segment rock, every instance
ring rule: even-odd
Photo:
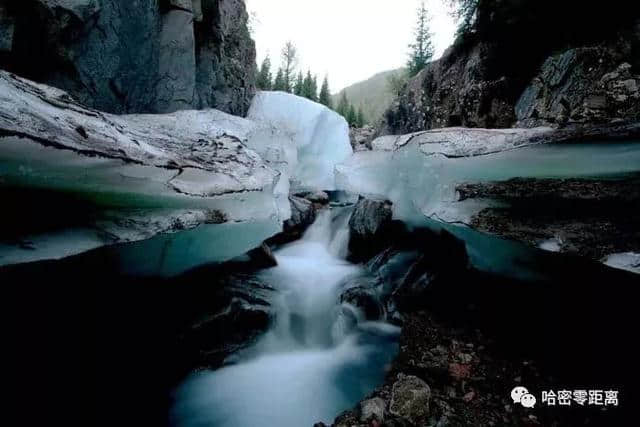
[[[360,420],[363,422],[368,422],[374,419],[378,421],[384,421],[384,418],[386,406],[386,402],[381,398],[377,397],[360,402]]]
[[[265,243],[256,248],[248,252],[248,255],[251,261],[251,264],[256,268],[265,268],[274,267],[278,265],[277,261],[274,255],[269,246]]]
[[[428,129],[459,126],[470,127],[510,127],[515,120],[513,104],[508,95],[511,89],[512,83],[501,75],[489,75],[486,63],[490,61],[493,54],[493,46],[486,43],[480,43],[460,53],[455,45],[444,53],[441,59],[434,61],[409,81],[395,104],[385,113],[379,134],[395,134],[408,133]]]
[[[255,91],[255,47],[247,28],[248,15],[243,0],[174,0],[146,2],[124,8],[121,0],[29,0],[19,7],[2,7],[0,14],[0,52],[10,48],[10,54],[0,57],[0,67],[36,81],[63,89],[86,106],[112,113],[162,113],[188,109],[214,108],[237,115],[245,115]]]
[[[169,0],[169,4],[172,8],[184,10],[189,12],[193,12],[193,5],[192,0]]]
[[[638,84],[640,77],[632,75],[629,67],[619,63],[620,55],[616,47],[598,46],[585,48],[574,48],[550,57],[544,62],[538,75],[524,91],[515,107],[519,126],[536,126],[554,124],[564,125],[567,121],[583,123],[609,121],[613,119],[640,120],[640,110],[639,103],[627,103],[631,99],[637,99]]]
[[[424,381],[414,376],[406,376],[399,373],[398,379],[393,385],[389,412],[394,415],[407,419],[416,425],[428,418],[430,414],[431,389]]]
[[[340,297],[340,301],[348,303],[360,309],[367,320],[379,320],[384,317],[385,311],[381,299],[383,296],[378,288],[380,284],[376,281],[366,277],[352,279],[346,286],[349,288],[343,292]]]
[[[361,198],[356,205],[349,221],[350,236],[349,247],[351,254],[354,259],[367,259],[379,252],[384,242],[384,238],[385,232],[391,222],[393,214],[390,201],[378,201]]]
[[[244,348],[268,328],[274,314],[269,302],[275,290],[256,278],[245,274],[225,271],[223,267],[206,267],[193,271],[186,276],[185,283],[208,283],[209,295],[200,295],[209,302],[206,306],[208,312],[200,315],[198,319],[192,322],[184,333],[184,337],[182,341],[186,351],[191,352],[199,367],[216,368],[236,352]],[[215,282],[215,286],[211,286],[212,277]]]
[[[193,26],[194,17],[191,11],[191,0],[182,0],[172,2],[172,6],[180,3],[180,7],[165,14],[162,20],[162,29],[160,33],[159,50],[159,64],[158,81],[155,91],[157,96],[155,110],[159,113],[164,113],[193,108],[196,84],[196,73],[195,37]],[[182,4],[188,2],[188,9]],[[190,73],[185,73],[185,70],[194,70]]]
[[[316,192],[305,192],[296,194],[297,197],[305,199],[313,203],[316,203],[322,205],[327,205],[330,200],[329,196],[326,192],[322,191],[318,191]]]
[[[371,143],[375,137],[377,131],[373,126],[367,125],[362,128],[357,128],[351,127],[349,132],[350,134],[350,140],[354,151],[365,151],[371,149]]]
[[[617,89],[601,84],[600,79],[624,61],[637,67],[639,49],[637,14],[630,4],[611,8],[607,13],[613,25],[606,25],[601,8],[580,4],[581,25],[573,27],[571,23],[577,5],[559,8],[551,5],[540,6],[533,0],[526,0],[513,4],[478,3],[470,31],[460,33],[451,47],[437,60],[430,63],[402,87],[395,103],[386,111],[378,128],[378,135],[396,135],[446,127],[481,127],[485,128],[532,127],[552,124],[560,127],[566,123],[611,122],[619,118],[638,120],[638,103]],[[593,109],[584,106],[584,101],[593,95],[607,97],[606,108]],[[531,38],[543,25],[545,29],[545,37]]]
[[[520,241],[549,251],[575,253],[598,261],[615,252],[640,251],[639,217],[636,213],[640,200],[640,194],[637,189],[640,182],[635,178],[613,180],[583,179],[534,179],[516,178],[507,181],[466,184],[459,184],[456,189],[461,200],[491,200],[505,204],[501,209],[487,208],[472,216],[470,223],[476,229]]]
[[[14,18],[10,15],[6,8],[5,4],[0,4],[0,53],[7,53],[11,52],[13,44],[13,40],[15,27],[15,22]]]
[[[471,367],[470,365],[455,363],[451,363],[449,366],[449,372],[452,378],[458,380],[462,380],[470,377],[471,371]]]

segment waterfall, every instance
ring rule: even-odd
[[[261,272],[259,277],[279,291],[272,304],[277,314],[272,326],[252,347],[238,357],[239,363],[215,371],[196,374],[189,378],[176,392],[176,403],[171,415],[174,425],[182,427],[209,426],[240,427],[262,425],[293,426],[311,425],[319,421],[330,422],[341,412],[350,408],[382,382],[385,370],[397,350],[397,328],[381,323],[363,321],[363,316],[356,307],[339,303],[340,290],[349,278],[367,275],[362,267],[351,264],[345,260],[350,212],[344,209],[324,210],[301,239],[276,251],[278,266]]]

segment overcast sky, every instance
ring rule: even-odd
[[[300,54],[300,68],[306,71],[308,67],[321,78],[328,72],[332,92],[336,92],[345,87],[368,78],[379,72],[401,67],[405,65],[416,21],[416,12],[421,0],[246,0],[249,11],[254,17],[252,26],[258,52],[258,65],[268,53],[275,69],[280,62],[280,51],[286,40],[293,40]],[[452,43],[456,26],[449,12],[446,0],[426,0],[425,4],[431,15],[431,30],[434,34],[434,41],[437,58]]]

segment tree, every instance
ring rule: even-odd
[[[282,68],[279,68],[275,79],[273,85],[273,90],[278,91],[287,91],[287,90],[284,78],[284,73]]]
[[[282,63],[283,75],[285,86],[287,92],[291,92],[293,89],[293,81],[298,61],[298,57],[297,50],[293,42],[289,41],[285,45],[282,50]]]
[[[348,109],[347,118],[347,122],[348,122],[350,126],[355,127],[357,126],[357,113],[353,104],[350,104]]]
[[[312,79],[311,85],[312,99],[314,102],[318,102],[318,90],[317,75],[314,75]]]
[[[272,82],[273,77],[271,71],[271,64],[270,57],[267,55],[263,61],[261,66],[257,77],[256,86],[261,90],[267,90],[265,91],[271,90],[273,85]]]
[[[329,108],[333,108],[331,96],[329,87],[328,76],[325,76],[320,92],[319,98],[319,102]]]
[[[408,72],[403,70],[401,71],[397,71],[391,74],[387,79],[387,89],[393,97],[397,98],[404,92],[404,88],[408,81]]]
[[[294,88],[294,94],[298,96],[304,96],[304,78],[302,72],[299,72]]]
[[[453,15],[458,21],[458,35],[463,35],[472,32],[476,17],[478,6],[478,0],[449,0],[449,4],[453,9]]]
[[[342,115],[346,120],[348,115],[349,109],[349,103],[346,92],[343,92],[340,99],[339,103],[337,107],[336,112],[341,115]]]
[[[309,69],[304,79],[303,86],[303,92],[302,96],[313,101],[317,101],[317,90],[316,83],[314,83],[314,76],[313,78]]]
[[[361,104],[357,112],[356,125],[359,128],[365,127],[366,121],[362,105]]]
[[[418,11],[417,27],[415,31],[415,42],[409,45],[411,49],[407,66],[409,71],[410,76],[414,76],[424,68],[434,55],[434,48],[431,39],[432,35],[429,30],[429,17],[423,1]]]

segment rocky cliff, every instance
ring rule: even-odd
[[[243,0],[29,0],[18,2],[0,0],[0,67],[30,79],[63,89],[83,104],[109,113],[166,113],[187,109],[215,108],[232,114],[245,115],[255,89],[255,47],[247,28],[248,15]]]
[[[640,47],[640,16],[629,4],[613,4],[605,10],[592,5],[581,5],[572,0],[554,5],[546,1],[502,1],[492,2],[479,1],[475,23],[470,31],[459,36],[454,45],[438,60],[433,62],[408,82],[402,94],[385,114],[379,134],[403,134],[427,129],[457,126],[495,128],[518,126],[563,125],[574,123],[607,123],[619,119],[629,121],[640,119],[638,52]]]

